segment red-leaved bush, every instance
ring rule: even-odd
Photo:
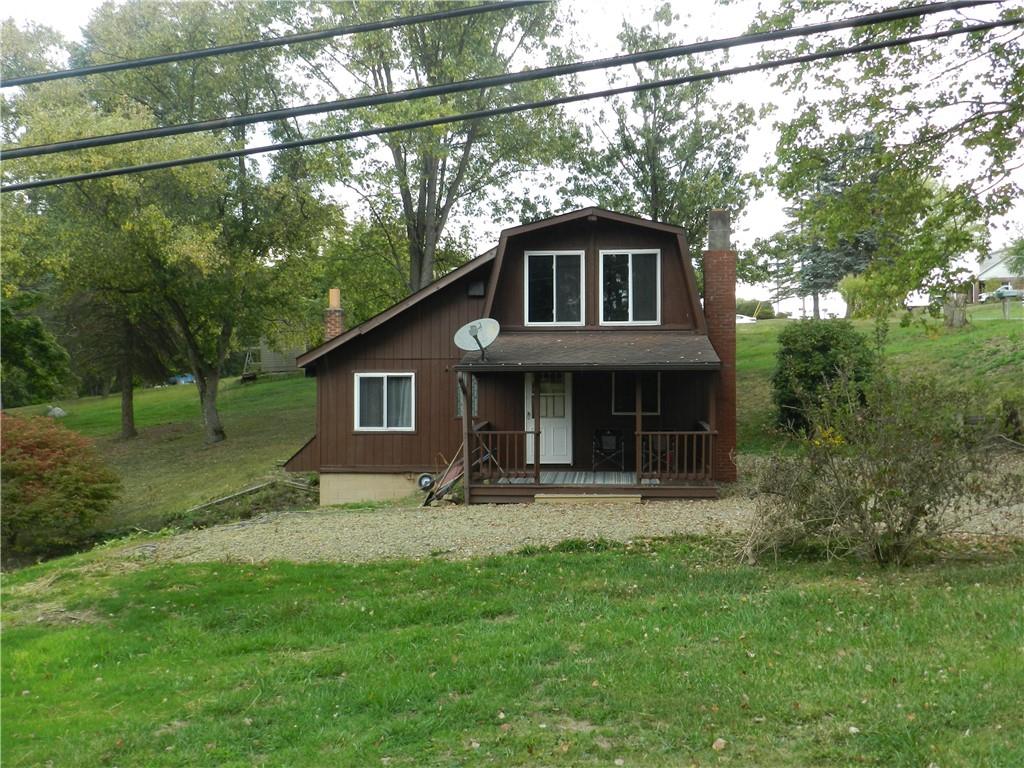
[[[25,418],[1,414],[2,435],[0,442],[0,503],[0,537],[5,548],[22,553],[41,553],[82,543],[90,533],[97,515],[108,508],[119,493],[120,481],[95,452],[90,440],[47,418]]]

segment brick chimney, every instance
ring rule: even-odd
[[[736,443],[736,251],[732,249],[729,211],[723,210],[712,210],[709,215],[709,237],[708,248],[704,253],[704,311],[709,339],[721,361],[721,368],[717,376],[715,398],[715,427],[718,433],[715,443],[714,458],[714,476],[720,482],[731,482],[737,480],[737,470],[734,458]]]
[[[329,291],[329,303],[324,315],[325,336],[323,340],[327,341],[343,333],[345,329],[344,315],[344,311],[341,306],[340,288],[331,288]]]

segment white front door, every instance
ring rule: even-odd
[[[572,386],[571,373],[552,372],[552,373],[525,374],[525,430],[532,431],[535,427],[533,400],[533,378],[537,376],[539,388],[540,438],[540,464],[568,464],[572,462]],[[534,441],[531,435],[527,441],[526,454],[527,463],[533,463]]]

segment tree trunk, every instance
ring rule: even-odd
[[[133,380],[132,366],[126,351],[122,360],[118,367],[118,381],[121,392],[121,439],[129,439],[138,437],[134,419]]]
[[[204,426],[205,442],[209,444],[217,443],[226,439],[226,434],[220,419],[216,404],[220,374],[216,371],[195,372],[197,386],[199,393]]]
[[[813,314],[814,319],[821,319],[820,308],[820,298],[818,292],[812,292]]]
[[[967,324],[966,307],[966,294],[951,294],[946,297],[943,307],[944,322],[947,327],[956,328],[960,328]]]

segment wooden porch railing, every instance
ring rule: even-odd
[[[638,462],[638,481],[655,480],[662,482],[697,481],[709,481],[713,479],[713,452],[715,432],[703,431],[644,431],[639,433],[637,443],[640,455]]]
[[[529,479],[536,483],[540,483],[540,466],[537,460],[536,439],[537,432],[530,430],[474,430],[470,437],[475,441],[472,453],[473,465],[470,477],[472,481],[492,481],[506,479]],[[526,462],[526,447],[532,439],[535,443],[535,461]]]
[[[713,477],[713,451],[716,432],[701,429],[700,431],[644,431],[637,434],[636,484],[652,480],[667,484],[698,481],[711,481]],[[536,459],[538,454],[539,432],[532,430],[502,430],[476,429],[470,435],[471,443],[470,458],[472,465],[469,475],[471,482],[478,483],[510,482],[516,480],[540,484],[540,463]],[[528,462],[526,456],[529,443],[533,440],[535,460]]]

